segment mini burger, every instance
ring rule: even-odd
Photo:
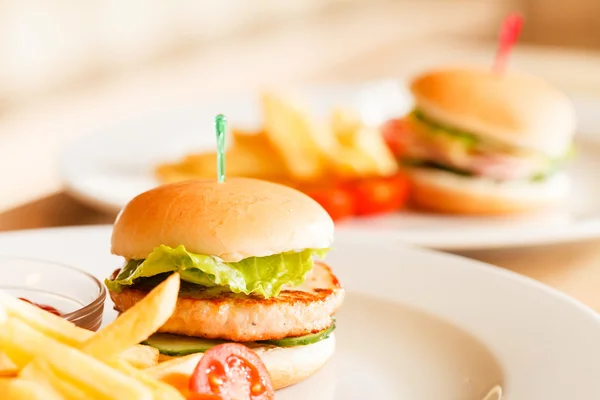
[[[416,78],[411,86],[416,106],[405,122],[405,142],[401,161],[406,166],[413,185],[412,197],[416,206],[433,211],[466,214],[499,214],[525,211],[556,203],[563,199],[568,192],[568,180],[562,170],[563,164],[570,152],[575,128],[574,110],[568,98],[545,82],[532,76],[513,73],[499,74],[483,70],[455,68],[430,72]]]
[[[275,389],[299,382],[316,372],[334,353],[335,314],[344,299],[344,290],[329,267],[314,258],[323,258],[332,242],[334,227],[332,220],[323,208],[309,197],[289,187],[255,179],[233,178],[222,183],[212,180],[197,180],[164,185],[141,194],[128,203],[117,218],[112,235],[112,252],[125,258],[124,266],[105,281],[117,311],[124,312],[143,298],[149,291],[173,272],[178,271],[182,281],[175,312],[158,333],[148,339],[145,343],[158,349],[165,358],[201,354],[215,345],[227,342],[243,343],[259,354],[271,376]],[[197,358],[187,363],[189,371],[177,371],[190,374],[197,363]]]

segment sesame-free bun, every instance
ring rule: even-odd
[[[512,181],[500,183],[485,178],[467,177],[440,170],[427,168],[411,168],[407,170],[412,186],[411,201],[417,208],[442,213],[472,215],[498,215],[525,212],[539,209],[558,204],[565,199],[569,191],[569,180],[566,174],[558,174],[542,182]]]
[[[275,390],[280,389],[298,383],[317,372],[331,357],[335,350],[335,337],[333,333],[329,338],[310,345],[289,347],[263,346],[250,346],[260,356],[268,371]],[[155,378],[160,379],[173,374],[191,375],[203,354],[198,353],[181,357],[164,357],[165,361],[146,370]]]
[[[417,108],[432,119],[444,125],[466,131],[481,137],[485,137],[514,146],[540,151],[551,156],[559,156],[565,153],[569,146],[576,127],[574,110],[568,97],[544,81],[533,76],[514,72],[496,73],[490,70],[461,68],[448,68],[428,72],[416,78],[411,85]]]
[[[261,257],[288,251],[329,247],[333,239],[334,225],[328,213],[316,202],[301,192],[285,186],[261,180],[245,178],[231,178],[220,184],[215,180],[194,180],[160,186],[137,196],[126,205],[117,218],[112,235],[112,253],[130,259],[144,259],[159,245],[174,247],[182,245],[192,253],[216,256],[227,262],[235,262],[251,256]]]

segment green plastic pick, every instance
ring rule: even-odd
[[[215,126],[217,141],[217,162],[218,182],[223,183],[225,180],[226,169],[225,166],[225,142],[226,124],[227,120],[225,116],[220,114],[215,117]]]

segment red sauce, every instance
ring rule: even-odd
[[[41,309],[51,313],[58,316],[61,316],[62,314],[60,311],[53,307],[48,305],[41,304],[35,303],[27,299],[23,298],[18,298],[21,300],[29,303],[36,306]]]

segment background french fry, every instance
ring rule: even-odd
[[[328,173],[328,164],[325,156],[335,147],[335,140],[332,133],[327,126],[318,124],[306,112],[290,102],[280,97],[267,93],[262,96],[263,115],[266,135],[283,160],[287,168],[295,179],[302,181],[314,181],[320,179]]]
[[[17,378],[0,378],[0,392],[2,400],[64,400],[56,391],[49,389],[38,383],[29,380]]]
[[[269,180],[299,188],[308,185],[321,184],[339,180],[392,175],[398,171],[397,162],[385,143],[378,129],[365,126],[357,112],[349,108],[336,108],[332,110],[328,123],[321,123],[290,99],[271,93],[264,93],[261,99],[263,111],[264,127],[260,132],[250,132],[232,129],[232,143],[227,152],[227,175],[232,176],[242,176]],[[197,178],[214,178],[216,174],[216,152],[188,155],[181,162],[157,166],[156,176],[163,182],[171,182]]]
[[[273,148],[263,134],[256,134],[255,137],[243,139],[240,143],[234,142],[226,153],[227,162],[226,167],[228,176],[258,178],[280,181],[285,180],[289,174],[280,156]],[[181,162],[159,165],[155,172],[161,182],[174,182],[191,179],[215,178],[217,171],[216,152],[208,152],[186,156]]]
[[[331,161],[335,166],[336,172],[342,177],[350,178],[393,175],[398,169],[397,163],[392,153],[387,146],[378,130],[364,125],[357,113],[349,109],[337,108],[332,111],[331,118],[331,125],[339,145],[332,154]]]
[[[180,280],[178,273],[174,273],[131,308],[110,324],[90,338],[81,348],[82,351],[100,360],[109,360],[128,348],[145,340],[162,326],[167,321],[174,311],[178,296]]]
[[[360,125],[354,127],[354,131],[346,130],[343,134],[343,138],[336,150],[332,155],[331,159],[337,174],[343,177],[351,178],[375,176],[388,176],[397,172],[398,166],[396,161],[393,155],[384,142],[377,130]]]
[[[41,333],[35,330],[20,320],[10,319],[0,328],[0,346],[18,366],[23,367],[37,357],[45,359],[59,375],[76,386],[92,394],[91,398],[102,399],[120,399],[143,400],[152,398],[151,391],[135,379],[126,376],[122,374],[98,360]],[[18,354],[17,358],[12,354]]]
[[[354,141],[353,138],[356,131],[362,127],[362,123],[358,114],[354,110],[346,108],[336,108],[332,110],[330,118],[331,129],[332,129],[336,138],[341,145],[348,146],[352,146]]]

